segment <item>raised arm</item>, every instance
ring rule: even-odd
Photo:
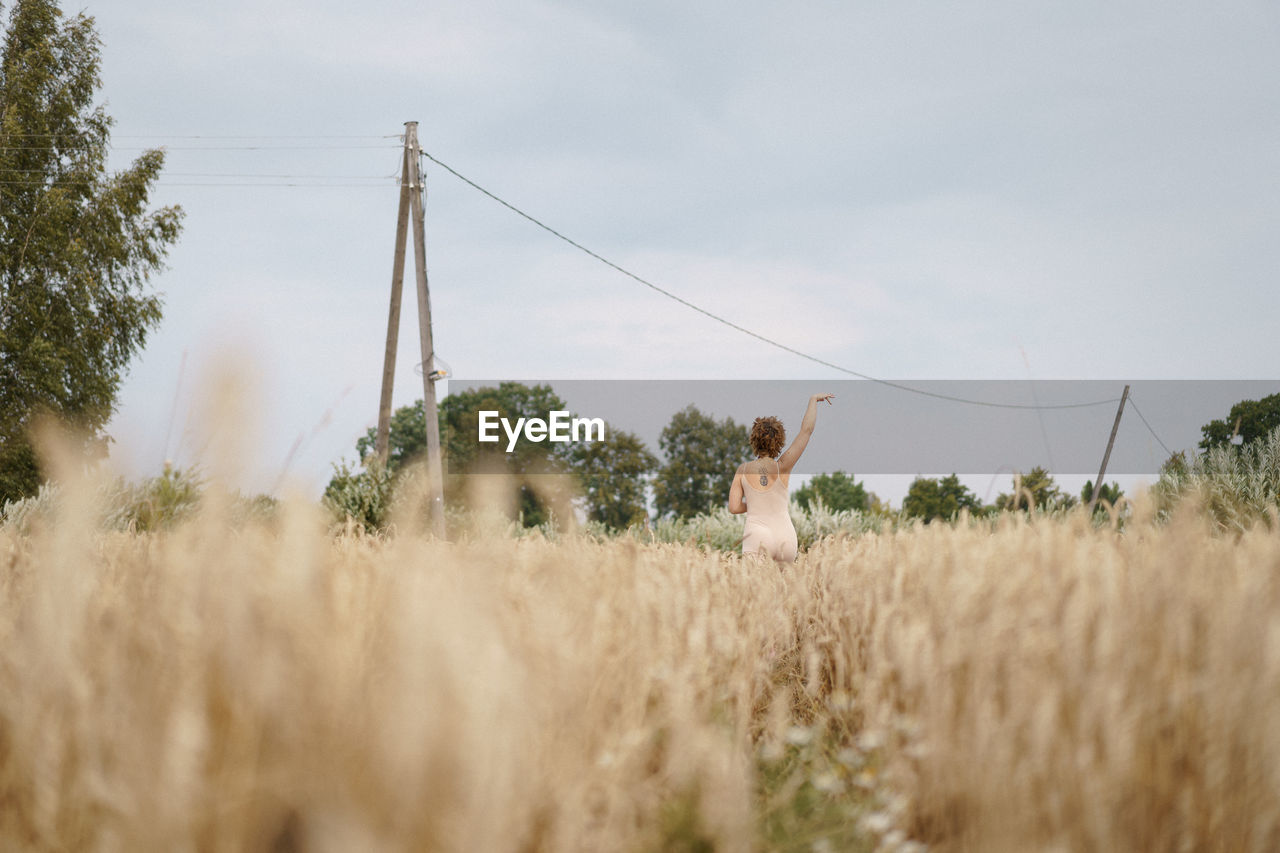
[[[733,478],[729,498],[729,511],[733,514],[740,514],[745,513],[747,509],[745,501],[744,488],[742,480],[742,470],[740,466]]]
[[[806,447],[816,425],[817,409],[818,403],[825,401],[830,405],[834,394],[815,394],[810,399],[798,433],[790,445],[779,458],[780,473],[789,474],[792,470]]]

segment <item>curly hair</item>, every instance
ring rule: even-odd
[[[782,451],[785,438],[785,429],[781,421],[775,417],[769,416],[755,419],[751,430],[749,439],[752,449],[758,456],[777,457]]]

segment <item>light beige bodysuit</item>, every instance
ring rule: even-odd
[[[765,459],[747,463],[743,472],[744,484],[743,498],[747,508],[743,542],[743,553],[763,552],[777,560],[791,562],[797,558],[797,535],[789,513],[788,485],[779,473],[779,468],[775,460]],[[763,479],[768,485],[761,485]]]

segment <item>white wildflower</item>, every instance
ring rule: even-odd
[[[856,768],[862,764],[862,756],[855,750],[847,747],[842,749],[837,753],[836,758],[840,763],[847,767]]]
[[[864,752],[872,752],[883,746],[884,741],[883,737],[880,733],[868,730],[863,732],[858,738],[857,743],[858,748]]]
[[[824,771],[815,776],[811,782],[814,788],[825,793],[839,793],[843,788],[843,784],[839,778],[835,773],[828,771]]]
[[[788,743],[797,746],[801,746],[808,745],[813,739],[813,733],[811,729],[798,726],[793,726],[788,729],[786,737]]]
[[[889,831],[892,827],[893,823],[891,816],[885,812],[877,811],[866,815],[862,818],[861,823],[862,828],[871,833],[878,835],[883,835]]]

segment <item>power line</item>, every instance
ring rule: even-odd
[[[398,179],[397,175],[384,174],[380,175],[290,174],[276,174],[233,172],[173,172],[166,170],[163,174],[167,177],[238,178],[249,179],[253,178],[272,179],[312,179],[335,180],[339,179],[362,180],[394,181]],[[26,174],[39,173],[39,169],[0,169],[0,174]]]
[[[279,187],[310,188],[363,188],[386,189],[388,179],[382,178],[379,183],[323,182],[273,181],[235,182],[174,182],[163,180],[157,180],[153,186],[164,187],[205,187],[224,188]],[[21,187],[88,187],[97,185],[88,181],[56,181],[52,182],[0,180],[0,186]]]
[[[1129,395],[1129,403],[1152,435],[1168,455],[1172,457],[1173,453],[1169,448],[1158,436],[1137,405],[1132,394]]]
[[[359,139],[363,140],[384,139],[401,139],[401,134],[341,135],[310,134],[306,135],[218,135],[196,134],[192,135],[172,134],[112,134],[113,138],[120,139],[204,139],[227,140],[279,140],[318,139]],[[21,133],[5,133],[4,138],[76,139],[81,138],[82,134]]]
[[[609,267],[658,293],[683,305],[717,322],[772,346],[815,363],[846,374],[904,391],[947,401],[997,408],[1031,410],[1084,408],[1111,404],[1118,401],[1119,397],[1082,403],[1039,405],[1000,403],[965,398],[933,392],[870,376],[804,352],[748,329],[683,298],[641,277],[575,241],[471,180],[424,150],[418,149],[422,155],[473,188],[530,222]]]
[[[468,185],[566,243],[631,279],[719,323],[774,347],[830,369],[910,393],[953,402],[997,408],[1026,410],[1071,409],[1101,406],[1116,402],[1118,398],[1068,404],[1014,404],[977,400],[933,392],[861,373],[794,348],[735,323],[637,275],[570,238],[473,181],[420,148],[421,154]],[[323,187],[344,188],[381,186],[374,183],[332,183],[345,180],[386,181],[387,176],[311,175],[289,175],[234,173],[171,173],[176,177],[196,177],[254,179],[252,183],[156,181],[158,186],[183,187],[271,187],[302,188]],[[135,135],[117,135],[118,139],[166,139],[232,141],[331,140],[378,140],[400,138],[396,135]],[[327,145],[233,145],[161,146],[167,150],[186,151],[274,151],[398,149],[398,145]],[[88,182],[64,181],[26,181],[0,180],[0,186],[86,186]],[[10,133],[3,138],[54,139],[67,137],[57,134],[32,134]],[[48,150],[43,144],[22,146],[0,146],[0,151]],[[1135,410],[1161,446],[1168,450],[1135,405]],[[108,146],[115,151],[151,150],[145,147]],[[69,146],[70,150],[88,150],[98,145]],[[9,169],[2,172],[22,172],[26,170]]]
[[[386,182],[399,180],[397,175],[342,175],[320,174],[274,174],[252,173],[199,173],[173,172],[165,171],[165,175],[171,177],[231,178],[252,179],[272,179],[361,180]]]
[[[384,144],[366,145],[225,145],[171,146],[164,145],[148,146],[81,145],[65,146],[61,150],[70,151],[88,151],[101,147],[116,151],[147,151],[161,149],[168,151],[307,151],[336,150],[398,150],[399,146]],[[0,151],[49,151],[49,145],[23,145],[16,146],[6,145],[0,147]]]
[[[394,134],[345,135],[333,134],[229,135],[207,135],[201,134],[187,135],[165,134],[130,134],[126,135],[112,135],[119,139],[200,139],[223,140],[371,140],[400,139],[402,135]]]
[[[219,188],[223,187],[236,188],[269,187],[314,188],[359,188],[386,189],[387,179],[383,178],[380,183],[324,182],[277,182],[273,181],[237,182],[178,182],[158,181],[156,186],[167,187],[206,187]]]

